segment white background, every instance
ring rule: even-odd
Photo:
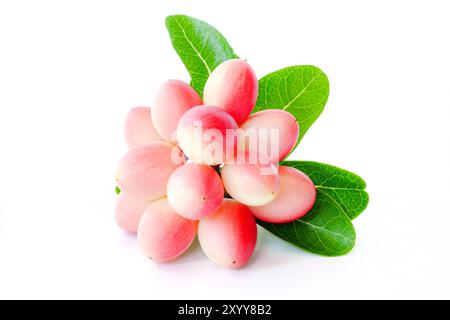
[[[0,7],[0,298],[245,298],[256,299],[307,298],[450,298],[450,252],[449,248],[450,204],[450,6],[447,1],[281,1],[213,1],[209,0],[121,1],[1,1]],[[336,258],[321,257],[301,251],[261,230],[256,251],[250,265],[240,270],[221,269],[207,260],[197,244],[180,259],[168,264],[155,264],[141,255],[134,238],[117,228],[113,219],[115,166],[126,149],[122,136],[122,125],[127,109],[139,105],[150,105],[160,84],[170,78],[190,79],[171,45],[164,24],[165,15],[176,13],[188,14],[213,24],[226,36],[238,55],[251,63],[259,76],[289,65],[312,64],[324,69],[330,80],[330,99],[322,116],[311,129],[291,158],[321,161],[351,170],[366,179],[371,199],[368,209],[354,221],[357,232],[357,243],[351,254]]]

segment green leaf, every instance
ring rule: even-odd
[[[300,127],[300,133],[297,145],[309,128],[319,116],[323,110],[327,101],[329,93],[329,84],[327,76],[317,67],[304,65],[305,66],[293,66],[282,69],[269,74],[259,80],[259,93],[257,103],[254,112],[269,109],[282,109],[291,113],[296,117]]]
[[[117,186],[116,185],[115,190],[116,194],[119,195],[121,191],[119,187]]]
[[[316,162],[306,161],[283,161],[281,165],[293,167],[307,174],[315,184],[317,192],[316,202],[312,210],[302,218],[287,224],[275,224],[258,221],[261,226],[282,239],[308,251],[327,256],[336,256],[345,254],[353,248],[356,236],[351,220],[358,216],[368,205],[369,197],[365,190],[366,185],[363,179],[352,173],[334,166]]]
[[[364,180],[355,174],[337,167],[321,163],[309,161],[285,161],[280,164],[283,165],[293,167],[308,175],[314,183],[317,189],[317,193],[329,198],[333,202],[352,220],[365,210],[369,201],[368,193],[364,190],[366,186]]]
[[[302,218],[286,224],[275,224],[259,221],[258,224],[280,238],[307,251],[326,256],[337,256],[342,255],[350,251],[354,247],[356,236],[355,231],[350,220],[340,208],[326,196],[319,192],[317,196],[315,204],[313,208],[307,215]]]
[[[213,27],[205,22],[183,15],[175,15],[166,17],[166,26],[169,32],[173,47],[180,57],[191,76],[191,85],[202,97],[204,87],[207,80],[212,71],[220,64],[225,61],[231,59],[238,58],[231,47],[221,33]]]

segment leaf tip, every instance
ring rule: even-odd
[[[178,14],[172,14],[174,15],[170,15],[166,16],[165,20],[165,24],[167,28],[169,28],[171,23],[175,21],[176,20],[186,18],[189,16]]]

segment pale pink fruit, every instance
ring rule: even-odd
[[[148,107],[137,107],[131,109],[127,114],[124,126],[124,136],[128,147],[131,148],[142,145],[147,144],[154,141],[162,141],[163,139],[159,136],[154,127],[152,122],[151,113],[151,109]]]
[[[199,224],[198,236],[201,247],[205,254],[215,263],[221,266],[231,268],[237,268],[245,265],[251,257],[255,248],[257,237],[257,229],[254,217],[251,212],[247,207],[232,199],[225,199],[223,204],[220,209],[213,214],[201,220]]]
[[[257,219],[273,223],[287,223],[293,221],[302,217],[310,211],[314,204],[316,196],[316,190],[314,185],[310,178],[300,171],[292,167],[280,166],[279,168],[280,182],[280,189],[277,195],[273,201],[263,206],[255,206],[249,207]]]
[[[208,105],[213,105],[221,108],[231,114],[239,125],[244,122],[251,112],[255,105],[258,93],[258,83],[257,78],[253,70],[248,63],[243,60],[233,59],[224,62],[213,71],[206,82],[204,90],[204,103]]]
[[[224,196],[224,189],[220,177],[215,170],[208,166],[197,164],[186,164],[176,169],[172,174],[169,179],[167,187],[167,197],[170,204],[176,212],[185,218],[194,220],[198,220],[216,211],[222,204]]]
[[[190,220],[184,218],[177,214],[171,207],[165,197],[152,203],[147,209],[142,217],[138,227],[137,239],[142,252],[145,256],[160,262],[164,262],[175,259],[187,250],[195,238],[197,231],[198,221]]]
[[[202,105],[192,108],[183,115],[179,122],[177,134],[179,145],[187,157],[200,164],[217,165],[223,163],[228,156],[233,156],[237,145],[237,138],[236,134],[237,124],[231,115],[219,108],[211,106]]]
[[[240,132],[239,147],[240,150],[250,150],[268,158],[272,163],[277,163],[286,157],[296,144],[299,134],[299,126],[297,120],[291,113],[278,109],[272,109],[254,113],[241,126],[242,131]],[[253,141],[250,139],[256,139]]]
[[[226,162],[221,170],[221,174],[225,189],[231,197],[246,205],[258,206],[267,204],[274,199],[279,189],[279,176],[276,168],[270,161],[252,153],[247,152],[239,154],[234,158]]]
[[[162,197],[166,194],[166,190],[167,182],[171,174],[174,170],[185,162],[183,153],[177,148],[165,142],[153,142],[149,144],[130,149],[120,161],[116,173],[117,184],[120,189],[137,197],[145,198],[151,200]]]
[[[185,82],[178,80],[169,80],[163,84],[159,90],[152,108],[152,116],[154,127],[161,137],[170,142],[175,143],[176,141],[176,135],[175,131],[177,128],[179,120],[186,111],[195,106],[202,104],[202,100],[195,90]]]
[[[140,220],[144,212],[147,208],[152,202],[152,201],[145,198],[134,197],[126,192],[121,191],[117,198],[115,210],[115,217],[116,221],[120,228],[128,232],[134,233],[137,232],[137,228]]]

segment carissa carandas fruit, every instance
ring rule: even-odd
[[[197,236],[203,251],[211,261],[222,267],[237,268],[244,266],[250,261],[256,246],[259,225],[286,241],[311,252],[329,256],[343,255],[354,247],[355,232],[351,221],[367,207],[368,199],[364,181],[354,174],[336,167],[316,162],[285,160],[323,110],[328,97],[328,79],[320,69],[312,66],[297,66],[285,68],[257,80],[256,73],[246,60],[239,59],[223,36],[214,28],[202,21],[190,17],[178,15],[168,17],[166,23],[173,45],[192,77],[190,84],[180,80],[166,80],[155,94],[155,99],[151,107],[143,106],[131,109],[125,119],[124,131],[125,141],[129,149],[118,164],[116,178],[118,198],[115,213],[117,224],[127,232],[137,233],[138,243],[144,255],[154,261],[163,262],[174,260],[185,252]]]

